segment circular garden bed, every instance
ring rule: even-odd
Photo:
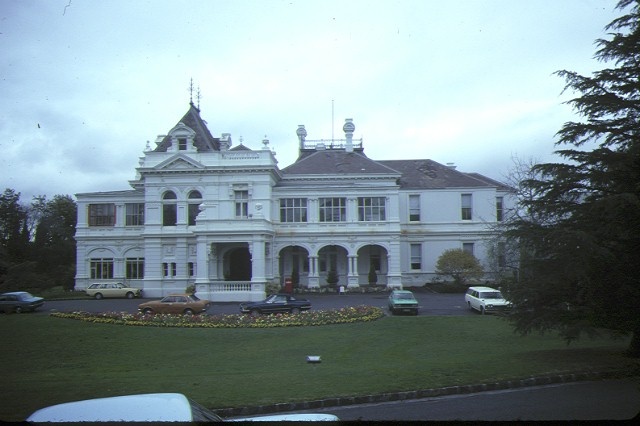
[[[73,319],[95,323],[137,326],[165,327],[204,328],[260,328],[283,327],[315,326],[373,321],[385,316],[381,308],[369,306],[358,306],[331,310],[305,311],[298,314],[275,314],[256,317],[241,314],[231,315],[179,315],[151,314],[147,315],[140,313],[132,314],[124,312],[91,313],[85,312],[55,312],[50,315],[54,317]]]

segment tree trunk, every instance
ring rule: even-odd
[[[634,331],[628,348],[626,352],[628,356],[636,358],[640,358],[640,325]]]

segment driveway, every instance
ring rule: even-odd
[[[150,299],[108,299],[96,300],[87,298],[80,300],[46,301],[44,307],[35,312],[42,314],[52,311],[121,312],[135,313],[139,304]],[[295,296],[309,299],[314,310],[324,310],[363,305],[381,307],[388,313],[387,306],[388,293],[349,293],[344,295],[328,294],[302,294]],[[465,307],[463,294],[442,294],[419,292],[414,293],[420,304],[420,315],[478,315]],[[208,314],[234,314],[239,313],[239,302],[214,303],[207,311]]]

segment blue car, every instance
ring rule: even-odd
[[[0,294],[0,311],[7,313],[19,313],[27,311],[34,311],[45,303],[43,298],[34,296],[27,292],[20,291],[18,292],[11,292]]]

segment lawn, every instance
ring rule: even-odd
[[[4,380],[0,393],[0,420],[20,421],[37,408],[66,401],[144,392],[181,392],[212,409],[320,399],[325,397],[350,396],[488,382],[573,371],[618,368],[639,364],[621,355],[629,340],[587,339],[569,345],[553,335],[523,337],[513,334],[511,327],[502,319],[489,316],[439,317],[386,317],[375,322],[327,326],[260,329],[196,329],[137,327],[90,323],[41,315],[0,315],[0,335],[4,344],[0,356]],[[322,364],[306,364],[306,355],[321,355]]]

